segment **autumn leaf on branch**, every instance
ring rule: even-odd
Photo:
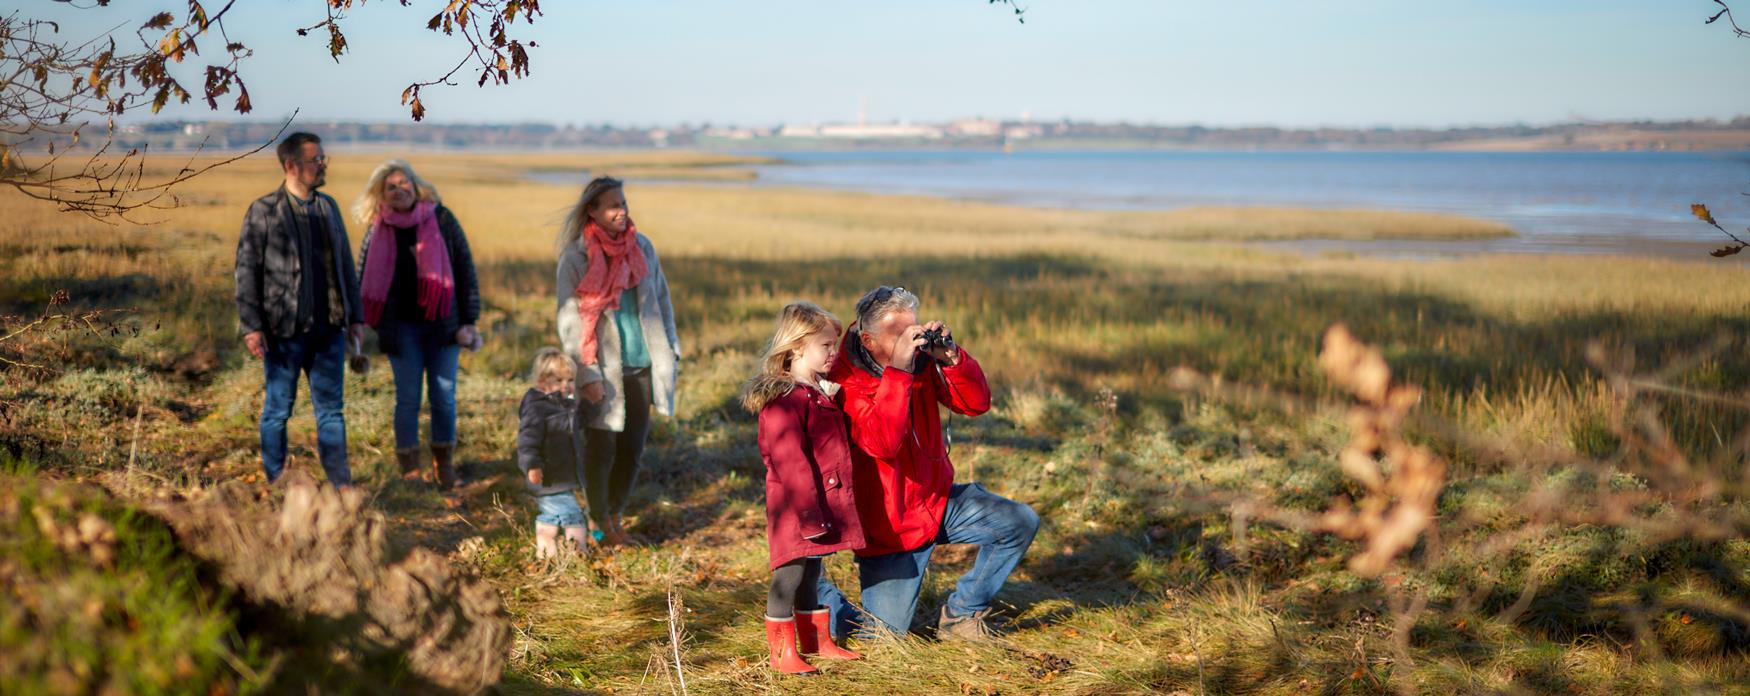
[[[1721,258],[1738,254],[1750,244],[1727,230],[1718,223],[1707,206],[1700,203],[1691,204],[1691,213],[1699,220],[1713,227],[1733,241],[1735,245],[1719,248],[1709,253],[1716,258]]]

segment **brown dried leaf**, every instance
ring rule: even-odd
[[[1339,456],[1339,464],[1343,472],[1373,491],[1377,491],[1384,486],[1384,480],[1377,463],[1369,453],[1351,447],[1343,450]]]

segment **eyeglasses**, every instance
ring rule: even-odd
[[[328,161],[327,155],[321,155],[310,159],[300,160],[301,164],[325,165]]]

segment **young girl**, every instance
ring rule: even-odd
[[[582,479],[583,441],[578,425],[574,397],[575,370],[571,360],[558,349],[549,347],[537,351],[531,372],[535,386],[525,394],[520,407],[520,422],[517,440],[517,464],[526,476],[530,490],[536,497],[539,513],[536,519],[536,553],[538,558],[550,558],[559,552],[559,539],[562,529],[567,545],[579,553],[587,553],[584,513],[574,494]]]
[[[767,468],[766,499],[770,563],[773,573],[765,612],[771,668],[783,673],[808,674],[817,671],[801,655],[817,654],[828,659],[858,659],[860,655],[836,645],[829,634],[829,611],[818,604],[815,593],[823,556],[837,551],[860,548],[865,542],[852,491],[851,462],[845,416],[822,386],[821,379],[831,367],[839,341],[840,324],[831,314],[809,302],[795,302],[785,307],[757,372],[742,389],[742,406],[759,417],[759,448]]]
[[[585,427],[585,482],[591,518],[604,534],[603,543],[611,546],[627,541],[621,517],[634,482],[651,421],[651,408],[672,418],[680,349],[667,281],[650,240],[632,223],[621,180],[600,176],[588,184],[560,230],[556,290],[558,305],[556,325],[565,354],[577,361],[580,417]]]

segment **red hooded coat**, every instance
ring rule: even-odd
[[[849,419],[856,502],[867,544],[855,552],[860,556],[873,556],[917,549],[936,539],[955,474],[944,441],[938,404],[964,416],[979,416],[990,409],[990,392],[983,370],[962,346],[958,365],[940,367],[931,359],[919,357],[915,374],[887,367],[880,377],[854,365],[849,358],[857,332],[849,331],[828,378],[842,386],[839,398]]]
[[[853,492],[851,448],[847,440],[844,414],[833,400],[814,387],[798,383],[787,393],[768,402],[759,413],[759,448],[767,468],[766,489],[770,566],[774,569],[790,560],[862,547],[864,537]]]

